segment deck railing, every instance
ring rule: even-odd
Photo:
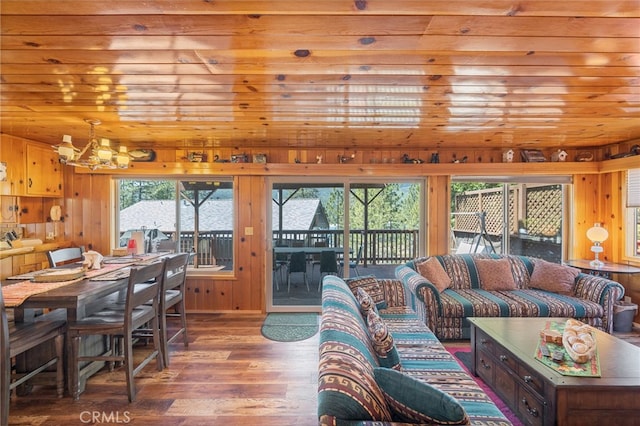
[[[418,230],[385,230],[352,230],[348,237],[351,258],[354,260],[361,244],[363,248],[363,253],[361,261],[362,265],[398,264],[416,258],[418,253]],[[230,265],[232,261],[233,245],[233,233],[229,231],[200,231],[198,237],[198,248],[194,250],[194,236],[192,231],[181,232],[180,239],[180,252],[197,252],[197,265],[211,265],[215,263]],[[273,231],[274,247],[278,242],[292,247],[314,246],[318,243],[324,242],[329,247],[345,247],[344,234],[342,230],[313,230],[309,231],[289,230]],[[170,237],[174,239],[173,233],[164,231]]]

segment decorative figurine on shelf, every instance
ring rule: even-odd
[[[464,155],[462,159],[457,159],[454,153],[454,160],[453,158],[452,163],[466,163],[468,159],[468,157]]]
[[[592,152],[588,151],[583,151],[579,153],[578,153],[576,157],[576,161],[581,162],[588,162],[593,161],[594,157]]]
[[[316,155],[316,163],[318,164],[322,164],[323,157],[322,155],[318,155],[317,157]]]
[[[408,154],[403,154],[402,158],[402,162],[404,163],[421,164],[425,162],[421,159],[417,158],[418,159],[413,159],[408,156]]]
[[[435,152],[437,153],[432,153],[430,163],[440,163],[439,153]]]
[[[235,154],[231,156],[231,162],[234,163],[248,163],[248,155],[243,153],[244,154]]]
[[[568,155],[564,150],[558,149],[556,152],[552,153],[551,160],[553,162],[565,162]]]
[[[633,145],[630,150],[629,152],[624,152],[616,154],[610,155],[609,154],[608,159],[613,159],[630,157],[631,156],[640,155],[640,145]]]
[[[194,152],[189,152],[187,156],[188,161],[193,162],[206,162],[207,160],[207,154],[203,152],[198,152],[192,151]]]
[[[351,154],[351,156],[339,155],[338,156],[339,163],[346,163],[346,162],[354,159],[355,158],[355,154]]]
[[[506,150],[508,151],[503,152],[502,158],[502,162],[507,163],[512,163],[514,159],[514,152],[512,149]]]
[[[214,155],[214,162],[217,163],[225,163],[230,161],[225,159],[221,159],[220,160],[219,155],[215,154],[217,155]]]

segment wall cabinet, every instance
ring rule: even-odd
[[[61,196],[63,191],[63,177],[62,166],[59,162],[56,153],[49,147],[45,145],[26,143],[26,172],[25,189],[26,195],[53,197]]]
[[[24,170],[25,162],[24,158],[25,144],[23,141],[7,136],[3,136],[0,145],[0,167],[5,171],[0,181],[0,195],[10,195],[15,196],[24,194],[24,178],[25,174]]]

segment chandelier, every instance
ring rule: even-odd
[[[118,152],[111,148],[109,139],[101,138],[99,142],[95,135],[95,126],[101,124],[100,120],[88,119],[83,120],[90,125],[90,133],[88,142],[81,150],[73,146],[71,135],[63,135],[63,139],[61,144],[53,147],[55,152],[58,154],[60,163],[72,166],[88,168],[92,170],[103,169],[113,169],[117,168],[124,169],[128,168],[130,158],[126,146],[121,145]],[[89,153],[87,157],[83,158],[88,151]]]

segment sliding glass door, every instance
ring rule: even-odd
[[[392,182],[388,181],[357,181],[345,179],[333,179],[306,181],[299,179],[274,178],[269,182],[271,211],[266,215],[271,219],[268,230],[271,245],[268,250],[267,285],[268,311],[295,311],[318,310],[321,302],[321,289],[322,279],[325,275],[332,274],[347,278],[364,275],[375,275],[382,278],[393,277],[396,265],[418,256],[423,212],[423,181]]]

